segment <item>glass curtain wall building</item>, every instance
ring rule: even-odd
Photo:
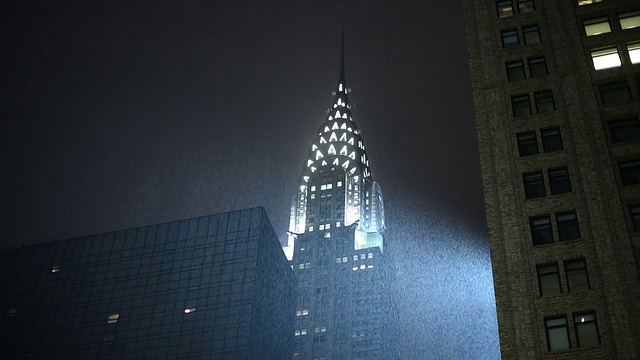
[[[385,226],[383,200],[379,184],[374,180],[360,129],[353,120],[348,98],[349,90],[344,77],[344,40],[343,36],[340,72],[332,103],[325,121],[318,129],[309,149],[297,190],[292,202],[288,243],[284,249],[298,278],[298,298],[296,312],[295,342],[293,355],[295,359],[387,359],[392,349],[396,312],[391,299],[390,283],[392,278],[392,270],[388,256],[384,252],[384,234]]]
[[[640,1],[630,0],[463,0],[464,13],[483,179],[502,355],[504,359],[534,358],[539,359],[640,359],[640,279],[640,51]]]
[[[295,298],[295,278],[264,209],[254,208],[25,247],[0,252],[0,303],[3,313],[0,319],[0,347],[3,359],[155,359],[285,359],[291,357]]]

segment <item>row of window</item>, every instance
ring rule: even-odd
[[[537,271],[540,295],[547,296],[560,295],[563,291],[560,276],[559,264],[554,262],[545,264],[537,265]],[[567,288],[568,292],[574,292],[590,289],[589,282],[588,272],[585,259],[576,259],[563,262]]]
[[[548,74],[546,59],[543,55],[539,57],[531,57],[526,60],[528,71],[528,75],[525,71],[525,61],[522,59],[506,62],[506,68],[508,81],[513,81],[522,80],[528,77],[531,78],[544,76]]]
[[[536,131],[528,131],[516,135],[518,145],[519,155],[521,157],[539,154],[538,136]],[[545,153],[553,152],[563,150],[563,144],[560,129],[558,128],[550,128],[548,129],[540,129],[539,131],[542,144],[542,148]]]
[[[573,321],[577,345],[578,348],[594,347],[600,345],[600,339],[597,324],[595,312],[589,311],[590,312],[573,313]],[[561,316],[547,317],[544,319],[545,329],[549,351],[568,349],[572,347],[566,315]]]
[[[551,244],[555,242],[554,233],[552,227],[551,218],[548,214],[541,216],[537,216],[529,218],[532,240],[534,246],[540,245]],[[561,212],[555,214],[555,224],[556,224],[559,241],[566,241],[579,239],[581,236],[576,213],[573,211],[569,212]]]
[[[553,169],[548,169],[547,174],[548,182],[552,195],[564,194],[572,191],[568,170],[567,168],[555,168]],[[542,171],[537,172],[532,172],[523,174],[524,189],[526,198],[531,199],[543,197],[547,195],[544,177]]]
[[[595,70],[601,70],[620,67],[626,60],[627,55],[631,64],[640,64],[640,43],[636,42],[626,44],[626,48],[623,46],[621,51],[617,46],[613,46],[604,48],[600,48],[591,50],[591,56],[593,64]],[[623,54],[626,49],[625,60],[620,56]]]
[[[531,99],[533,96],[533,101],[535,105],[535,114],[541,114],[555,111],[555,104],[552,92],[550,90],[535,92],[532,94],[527,94],[511,95],[511,101],[514,118],[528,116],[534,114],[534,109],[532,106]]]
[[[503,18],[508,17],[515,15],[517,9],[517,14],[524,14],[529,13],[535,11],[534,4],[533,0],[515,0],[515,7],[513,0],[499,0],[495,2],[499,18]]]
[[[593,36],[612,32],[609,18],[605,16],[592,19],[584,20],[583,24],[586,36]],[[618,22],[622,30],[630,29],[640,27],[640,11],[634,11],[618,14],[617,13]]]
[[[505,49],[517,47],[521,45],[521,38],[524,44],[528,45],[542,42],[541,41],[540,30],[538,24],[532,24],[534,25],[523,26],[519,28],[521,29],[515,28],[501,31],[502,44]]]

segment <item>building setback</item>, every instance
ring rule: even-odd
[[[640,280],[640,1],[630,0],[463,0],[463,4],[481,160],[502,355],[504,359],[640,359]]]
[[[325,121],[319,128],[309,150],[292,204],[288,242],[284,249],[298,278],[298,295],[294,336],[293,359],[388,359],[396,357],[393,351],[397,312],[391,297],[390,285],[393,278],[393,269],[384,248],[384,212],[382,195],[379,184],[374,181],[361,132],[352,117],[348,97],[349,90],[344,77],[344,43],[343,39],[340,73],[333,100]]]
[[[134,359],[285,359],[291,357],[295,290],[295,277],[263,208],[254,208],[25,247],[0,252],[0,302],[3,313],[0,319],[0,346],[3,359]]]

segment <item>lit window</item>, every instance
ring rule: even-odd
[[[311,186],[311,191],[313,191],[311,192],[316,191],[316,186],[314,185],[315,186]]]
[[[632,100],[631,92],[627,80],[620,80],[622,81],[608,82],[610,83],[599,84],[599,88],[603,104],[605,105],[622,103],[627,102]]]
[[[302,313],[303,316],[307,316],[309,313],[310,312],[306,309],[304,309],[303,308]]]
[[[342,187],[342,183],[343,185],[342,181],[338,181],[337,183],[337,187]]]
[[[530,218],[530,225],[532,237],[533,245],[540,245],[549,244],[554,242],[552,230],[549,216],[544,216],[542,217],[536,217]]]
[[[534,4],[532,0],[518,0],[518,6],[519,12],[520,14],[524,14],[529,13],[534,11]]]
[[[559,128],[551,128],[549,129],[545,129],[540,131],[542,140],[543,148],[544,152],[551,152],[563,150],[563,145],[560,130]]]
[[[358,255],[354,255],[353,257],[353,261],[357,261],[358,259]]]
[[[595,3],[601,2],[603,0],[578,0],[578,4],[579,6],[588,5]]]
[[[368,260],[369,259],[373,258],[373,253],[368,253],[367,256]]]
[[[304,263],[300,263],[299,265],[299,269],[304,269]]]
[[[300,336],[300,330],[295,330],[295,336]]]
[[[597,35],[611,32],[609,21],[607,17],[603,17],[599,18],[586,20],[583,23],[585,32],[587,36],[593,36]]]
[[[511,97],[511,101],[513,110],[513,117],[521,117],[531,115],[531,108],[529,100],[529,95],[516,95]]]
[[[60,266],[53,266],[51,270],[52,273],[56,273],[60,271]]]
[[[364,253],[360,255],[360,259],[362,260],[366,259],[366,253],[365,255]]]
[[[556,218],[557,222],[559,239],[561,241],[565,241],[578,239],[581,237],[577,217],[575,212],[570,212],[568,213],[556,214]]]
[[[336,223],[336,227],[340,227],[341,226],[341,222],[339,221],[337,222]]]
[[[316,198],[316,195],[312,193],[310,197],[311,201],[312,200]]]
[[[611,136],[612,143],[617,143],[637,140],[640,139],[640,122],[637,117],[632,117],[634,118],[629,118],[618,120],[608,122],[609,131]]]
[[[326,188],[327,190],[332,189],[332,184],[330,183],[326,185]]]
[[[582,348],[598,346],[600,342],[599,339],[599,335],[597,326],[596,317],[594,313],[585,313],[583,314],[574,315],[574,323],[578,346],[580,348]]]
[[[305,264],[305,269],[309,269],[310,267],[310,263],[305,263],[304,266]]]
[[[562,316],[563,317],[549,318],[545,318],[545,329],[547,338],[548,346],[548,350],[551,351],[565,349],[569,349],[570,347],[569,336],[566,317]]]
[[[195,312],[196,310],[196,308],[194,307],[189,307],[191,308],[186,308],[184,311],[185,314],[189,314]]]
[[[541,42],[540,33],[538,25],[532,25],[530,26],[526,26],[522,27],[523,35],[525,44],[533,44]]]
[[[544,76],[548,74],[548,70],[546,65],[546,61],[545,57],[536,57],[532,58],[529,58],[528,61],[530,76],[533,77],[537,77]]]
[[[302,329],[301,331],[301,335],[303,336],[307,334],[307,330],[306,329]]]
[[[557,295],[562,292],[559,274],[558,266],[555,262],[554,264],[538,265],[537,267],[540,295],[543,296]]]
[[[631,185],[640,184],[640,160],[634,160],[632,161],[623,162],[619,163],[619,167],[623,184],[625,186]]]
[[[319,225],[319,230],[324,230],[325,229],[325,225],[324,224],[320,224],[322,225]]]
[[[498,17],[501,18],[512,16],[514,15],[513,10],[513,8],[511,0],[508,0],[504,1],[497,1],[496,4],[497,9],[498,13]]]
[[[549,169],[548,172],[549,182],[551,190],[551,194],[556,195],[571,192],[571,186],[568,172],[568,168],[559,168],[557,169]]]
[[[108,315],[107,319],[107,323],[110,324],[114,324],[118,322],[119,318],[119,314],[115,313],[117,314],[112,314]]]
[[[589,290],[589,284],[586,263],[584,259],[565,261],[564,264],[567,281],[568,290],[572,292],[574,291]]]
[[[532,199],[542,197],[544,197],[546,194],[544,183],[543,176],[541,172],[537,172],[535,173],[523,174],[523,179],[526,199]]]
[[[363,270],[367,267],[366,266],[365,264],[361,264],[360,267],[361,270]]]
[[[551,91],[546,91],[544,92],[539,92],[534,94],[534,96],[537,112],[539,114],[551,112],[555,111],[555,107],[553,97]]]
[[[13,308],[9,308],[6,314],[6,317],[15,317],[17,313],[17,308],[15,307],[11,307]]]
[[[625,29],[630,29],[638,27],[640,27],[640,10],[636,11],[619,14],[618,17],[620,21],[621,28],[624,30]]]
[[[600,70],[617,67],[621,67],[621,60],[618,51],[617,47],[609,48],[591,51],[591,55],[595,70]]]
[[[510,62],[506,63],[506,67],[508,79],[508,81],[513,81],[525,79],[524,65],[522,61],[513,61],[515,62]]]
[[[308,229],[309,232],[313,232],[314,231],[314,227],[313,226],[309,226]]]
[[[640,43],[635,43],[633,44],[629,44],[628,43],[627,48],[632,65],[633,64],[640,64]]]
[[[516,29],[512,29],[510,30],[506,30],[501,32],[502,41],[504,49],[508,48],[511,48],[519,46],[519,41],[518,34]]]
[[[358,269],[358,267],[356,266],[352,268],[353,271],[357,271]]]
[[[517,138],[519,154],[521,157],[526,156],[534,155],[539,153],[538,148],[536,136],[535,132],[529,132],[525,133],[517,134]]]

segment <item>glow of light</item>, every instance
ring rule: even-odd
[[[640,64],[640,43],[635,43],[637,44],[632,44],[627,46],[628,51],[630,58],[632,64]]]
[[[184,313],[187,314],[194,312],[195,312],[196,308],[195,307],[193,308],[188,308],[184,310]]]
[[[603,50],[595,51],[591,53],[594,66],[595,70],[600,70],[617,67],[621,67],[621,60],[616,48],[611,48]]]

